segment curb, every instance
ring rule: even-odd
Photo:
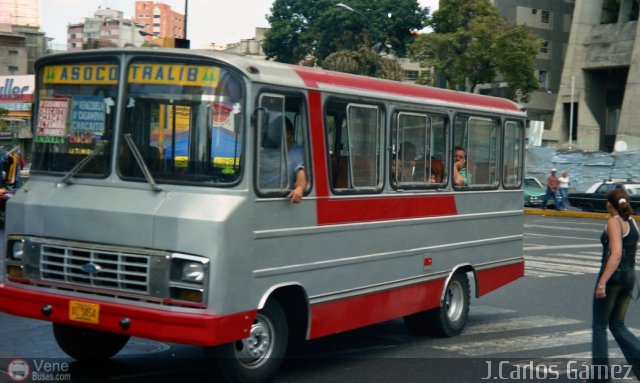
[[[552,209],[546,209],[546,210],[531,208],[524,208],[524,215],[533,215],[552,216],[569,217],[580,218],[603,219],[609,219],[609,213],[594,213],[590,212],[568,211],[559,211]]]

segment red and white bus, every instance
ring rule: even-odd
[[[201,346],[218,358],[221,370],[230,381],[267,380],[276,372],[290,341],[322,337],[403,316],[411,331],[453,336],[464,330],[472,291],[480,297],[524,275],[522,180],[523,176],[525,113],[509,100],[288,65],[213,52],[161,49],[113,49],[51,55],[38,60],[33,124],[34,140],[30,181],[10,200],[6,230],[6,256],[0,265],[0,312],[52,322],[56,341],[65,352],[76,359],[100,359],[114,357],[131,336]],[[308,182],[301,203],[291,203],[287,197],[294,181],[290,164],[297,159]],[[465,151],[464,185],[453,184],[455,147]]]

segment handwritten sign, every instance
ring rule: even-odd
[[[71,130],[74,132],[82,132],[99,133],[104,132],[105,126],[105,115],[106,109],[103,97],[99,96],[74,96],[72,100],[71,117]]]
[[[38,112],[37,135],[41,136],[64,137],[66,133],[67,121],[69,106],[69,99],[57,99],[45,98],[40,100]]]

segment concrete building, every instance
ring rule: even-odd
[[[86,47],[93,48],[103,46],[125,47],[126,46],[141,46],[145,41],[143,35],[144,31],[143,26],[130,19],[124,19],[123,12],[106,8],[96,11],[94,17],[86,18],[80,22],[75,24],[69,24],[67,27],[67,47],[69,51],[75,51],[82,50]]]
[[[502,17],[516,25],[525,25],[533,33],[543,39],[543,45],[534,61],[535,75],[539,81],[539,89],[533,92],[528,103],[524,105],[528,113],[529,119],[543,122],[545,131],[543,139],[549,140],[557,96],[561,86],[561,78],[566,50],[572,23],[574,0],[492,0]],[[480,93],[502,97],[506,97],[511,93],[506,83],[497,82],[493,84],[485,84],[477,87]]]
[[[0,24],[21,25],[23,26],[40,27],[40,0],[0,0]]]
[[[150,41],[156,38],[176,38],[185,39],[185,18],[184,14],[173,11],[169,5],[152,1],[136,1],[135,8],[134,20],[143,26],[146,33],[145,40]]]
[[[547,135],[549,139],[558,143],[566,143],[570,136],[573,147],[588,150],[600,150],[608,152],[640,148],[640,108],[637,103],[640,92],[640,30],[638,26],[639,6],[637,0],[576,0],[572,29],[561,81],[565,85],[561,87],[556,105],[552,129]]]
[[[46,53],[48,49],[45,34],[40,31],[40,0],[0,0],[0,75],[21,75],[34,73],[33,67],[35,60]]]

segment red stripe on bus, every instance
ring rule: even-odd
[[[325,225],[406,219],[458,215],[454,195],[424,195],[422,196],[397,196],[350,198],[333,197],[329,198],[318,198],[317,203],[317,217],[319,225]]]
[[[320,92],[314,91],[308,91],[310,115],[312,151],[313,163],[317,165],[313,168],[316,193],[317,196],[328,196],[329,192],[326,150],[325,138],[323,126],[322,104],[322,100]]]
[[[408,315],[414,313],[438,307],[445,279],[438,280],[387,291],[330,302],[313,305],[311,309],[311,324],[310,339],[346,331]]]
[[[345,74],[302,67],[294,67],[293,69],[308,87],[313,88],[320,88],[320,84],[356,89],[393,94],[399,96],[406,96],[422,98],[433,100],[438,100],[445,102],[462,104],[473,107],[497,108],[506,111],[521,112],[520,107],[516,104],[507,99],[484,96],[472,93],[455,91],[439,88],[415,85],[392,81],[362,76],[356,76]]]
[[[247,337],[248,331],[255,317],[257,310],[224,315],[218,315],[163,311],[155,309],[137,307],[129,305],[109,303],[90,299],[76,298],[32,291],[0,284],[0,312],[5,312],[13,315],[89,328],[167,342],[205,346],[212,346],[230,342]],[[70,300],[99,304],[99,324],[95,325],[69,320],[69,304]],[[119,321],[127,317],[130,321],[129,329],[123,330]],[[52,307],[51,315],[42,314],[42,308],[48,305]]]
[[[480,297],[525,275],[525,263],[523,259],[521,262],[499,267],[489,269],[479,270],[476,272],[477,280],[477,296]]]

